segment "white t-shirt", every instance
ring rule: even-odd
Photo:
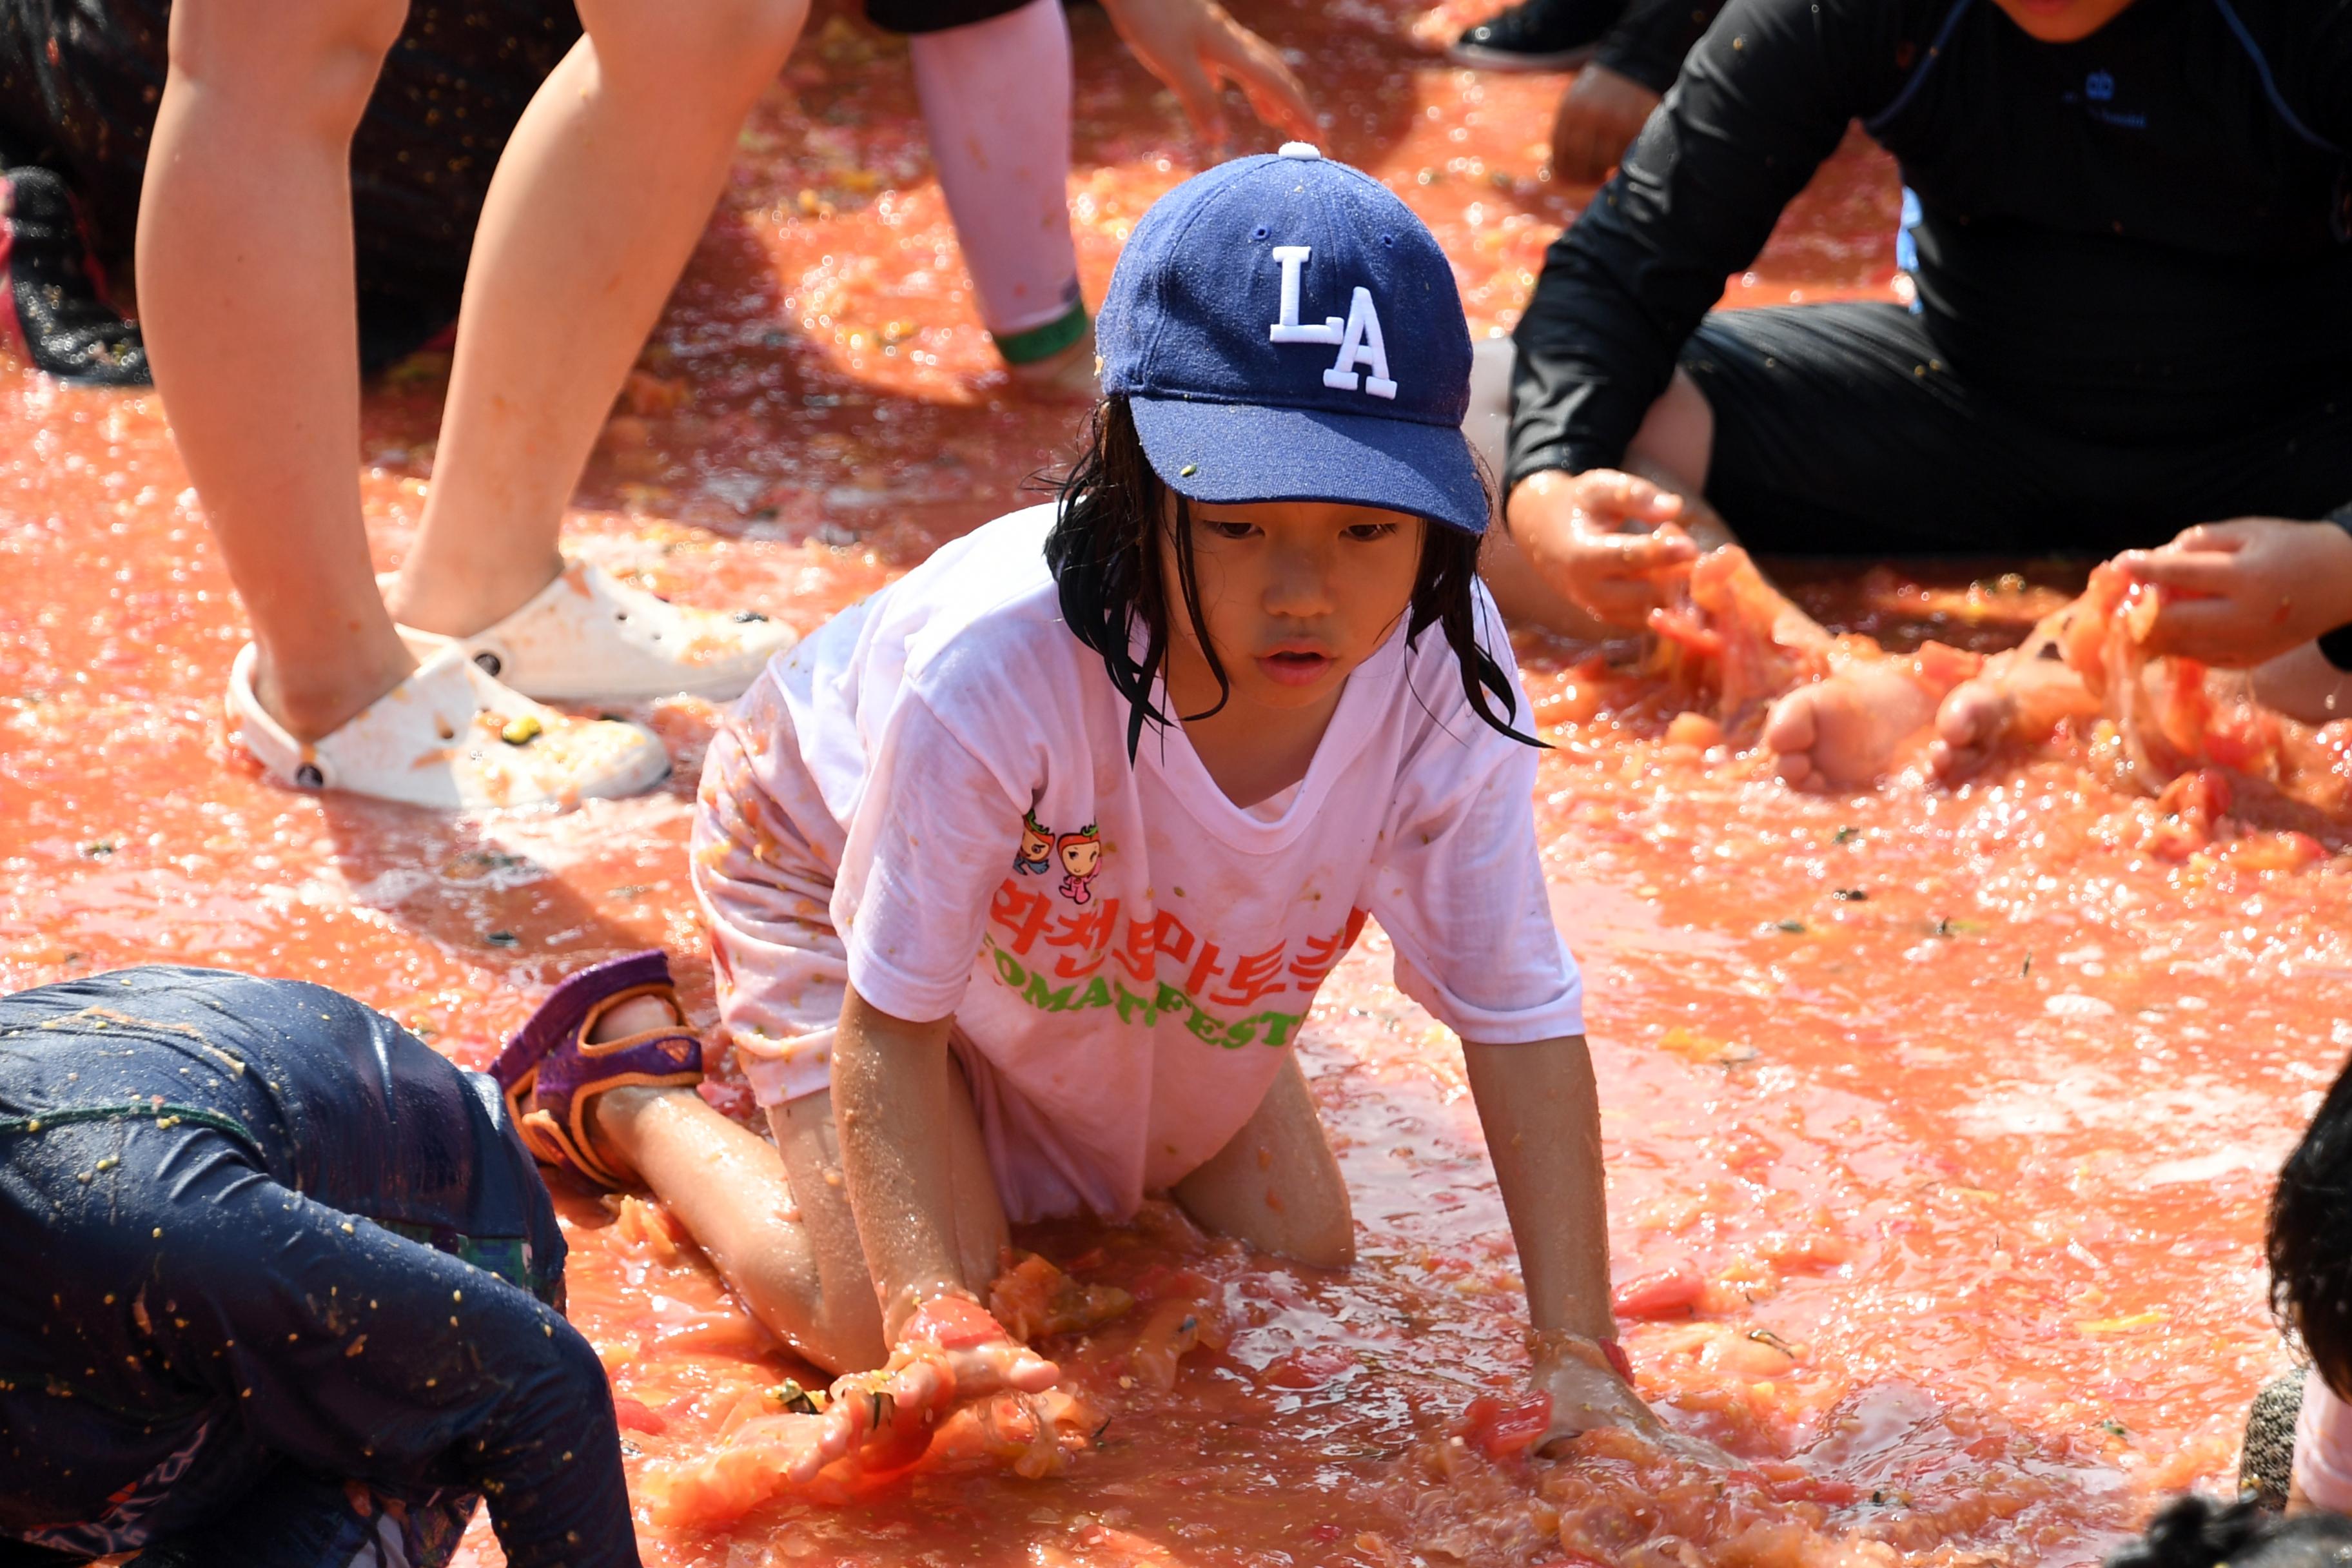
[[[1467,705],[1455,657],[1433,626],[1409,647],[1402,626],[1352,676],[1297,788],[1245,811],[1222,794],[1178,725],[1147,729],[1132,766],[1125,750],[1130,712],[1096,655],[1066,629],[1042,548],[1055,509],[1040,505],[987,524],[778,658],[744,700],[706,773],[695,862],[720,957],[722,1011],[738,1043],[790,1062],[782,1099],[826,1086],[829,1060],[775,1037],[831,1023],[818,981],[842,973],[874,1007],[906,1019],[955,1018],[1007,1213],[1018,1221],[1083,1209],[1119,1218],[1214,1155],[1255,1112],[1328,973],[1370,913],[1393,940],[1398,986],[1468,1040],[1516,1045],[1581,1032],[1580,977],[1551,922],[1531,811],[1538,753],[1488,728]],[[813,941],[807,895],[763,893],[731,947],[725,929],[746,900],[730,886],[783,871],[790,889],[831,885],[829,931]],[[1481,588],[1486,644],[1517,685],[1507,640]]]
[[[2338,1512],[2352,1510],[2352,1410],[2333,1392],[2315,1367],[2307,1375],[2299,1409],[2292,1463],[2292,1480],[2312,1505]]]

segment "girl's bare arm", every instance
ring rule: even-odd
[[[950,1407],[1006,1390],[1034,1394],[1053,1385],[1057,1369],[1010,1338],[979,1304],[990,1281],[970,1279],[959,1257],[953,1147],[958,1106],[948,1050],[950,1019],[919,1022],[898,1018],[870,1005],[851,987],[834,1044],[832,1103],[846,1194],[882,1311],[884,1335],[893,1352],[884,1368],[839,1379],[815,1436],[790,1467],[793,1479],[805,1481],[822,1466],[869,1444],[922,1443]]]
[[[1464,1042],[1468,1076],[1517,1247],[1529,1305],[1536,1386],[1553,1399],[1551,1438],[1601,1426],[1654,1426],[1654,1418],[1611,1364],[1605,1346],[1613,1344],[1607,1223],[1597,1091],[1584,1038],[1576,1035],[1533,1044],[1490,1046]]]
[[[867,1004],[853,988],[847,994],[833,1051],[834,1110],[848,1195],[882,1310],[885,1339],[894,1344],[906,1322],[924,1301],[944,1294],[979,1299],[988,1281],[965,1280],[957,1253],[948,1131],[952,1110],[948,1045],[950,1019],[918,1022],[897,1018]]]

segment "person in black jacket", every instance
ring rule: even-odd
[[[513,1568],[635,1568],[638,1561],[610,1390],[595,1352],[561,1314],[565,1247],[550,1198],[493,1083],[456,1068],[385,1016],[323,986],[194,968],[147,965],[0,996],[0,1255],[16,1263],[0,1281],[0,1563],[65,1563],[135,1551],[142,1568],[434,1568],[448,1560],[481,1498]]]
[[[2154,545],[2193,525],[2259,518],[2310,525],[2352,502],[2352,0],[1730,0],[1615,177],[1552,249],[1517,335],[1506,489],[1508,529],[1541,578],[1575,607],[1607,623],[1638,626],[1681,565],[1734,534],[1759,552],[1832,553],[2111,552]],[[1854,119],[1895,155],[1916,203],[1916,300],[1707,312]],[[1765,736],[1793,779],[1868,777],[1890,742],[1928,717],[1831,681],[1785,700]]]

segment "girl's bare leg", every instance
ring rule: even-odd
[[[1351,1265],[1355,1255],[1352,1213],[1346,1187],[1295,1056],[1289,1058],[1253,1117],[1219,1152],[1177,1184],[1172,1194],[1189,1215],[1207,1230],[1237,1238],[1258,1249],[1325,1268]]]
[[[535,96],[510,140],[489,189],[467,281],[455,363],[431,491],[416,542],[390,601],[403,623],[454,636],[478,632],[521,605],[561,569],[555,545],[562,514],[614,397],[704,228],[726,179],[742,121],[789,52],[805,16],[806,0],[705,0],[686,6],[646,0],[578,0],[586,34]]]
[[[255,695],[293,734],[305,740],[325,736],[401,681],[414,668],[373,584],[358,489],[359,381],[349,149],[383,59],[404,23],[406,0],[181,0],[170,20],[171,63],[147,167],[136,246],[143,336],[174,437],[253,628],[258,654]]]
[[[718,1112],[691,1089],[612,1089],[598,1099],[590,1122],[602,1145],[635,1171],[691,1234],[753,1316],[818,1365],[835,1373],[877,1367],[887,1359],[880,1312],[845,1191],[829,1093],[809,1096],[770,1110],[774,1144]],[[952,1075],[958,1109],[950,1129],[960,1251],[966,1281],[983,1297],[1010,1237],[968,1089],[960,1072]],[[613,1010],[599,1026],[598,1037],[616,1037],[671,1022],[666,1006],[649,997]]]

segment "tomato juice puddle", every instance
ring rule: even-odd
[[[649,1564],[1176,1564],[2090,1563],[2168,1489],[2228,1483],[2246,1399],[2285,1359],[2264,1311],[2257,1239],[2269,1176],[2347,1048],[2347,873],[2340,857],[2293,873],[2155,860],[2133,847],[2150,807],[2063,745],[1950,792],[1907,775],[1859,798],[1794,796],[1743,760],[1669,745],[1650,719],[1597,707],[1577,672],[1591,651],[1525,638],[1519,649],[1547,740],[1538,805],[1558,917],[1583,963],[1611,1163],[1612,1239],[1640,1386],[1675,1426],[1738,1457],[1729,1475],[1599,1436],[1559,1462],[1514,1452],[1524,1298],[1453,1043],[1391,985],[1377,928],[1331,979],[1301,1047],[1358,1206],[1361,1262],[1321,1276],[1158,1226],[1047,1226],[1020,1238],[1080,1278],[1150,1297],[1181,1272],[1217,1294],[1231,1339],[1188,1356],[1171,1392],[1133,1376],[1131,1321],[1045,1345],[1107,1426],[1060,1479],[924,1468],[837,1503],[777,1500],[719,1531],[639,1524]],[[563,973],[649,942],[680,954],[689,1007],[712,1016],[683,850],[691,790],[716,710],[685,700],[636,709],[669,742],[677,770],[662,791],[570,814],[456,819],[268,786],[225,737],[220,692],[243,626],[153,399],[57,387],[0,360],[0,982],[12,989],[131,962],[215,963],[326,982],[385,1008],[474,1068]],[[730,192],[599,445],[567,541],[626,576],[693,601],[751,603],[803,629],[1024,496],[1023,479],[1067,455],[1076,411],[1016,396],[973,317],[898,47],[832,0],[750,125]],[[1248,16],[1296,57],[1329,123],[1325,149],[1381,174],[1428,218],[1455,261],[1475,331],[1507,329],[1551,236],[1591,194],[1535,178],[1558,77],[1475,77],[1428,52],[1481,6],[1283,0]],[[627,1428],[631,1477],[705,1453],[802,1366],[754,1327],[656,1209],[565,1191],[572,1315],[605,1360]],[[1082,10],[1074,209],[1090,300],[1136,216],[1201,160],[1174,105]],[[2080,586],[2079,567],[1998,584],[2006,563],[1946,572],[1808,569],[1791,592],[1838,629],[1997,649]],[[1889,162],[1854,140],[1822,172],[1728,303],[1890,295],[1895,198]],[[446,360],[421,354],[369,392],[362,437],[366,508],[380,563],[398,561],[425,494]],[[723,1110],[757,1120],[730,1067],[705,1091]],[[478,1520],[467,1560],[499,1560]]]

